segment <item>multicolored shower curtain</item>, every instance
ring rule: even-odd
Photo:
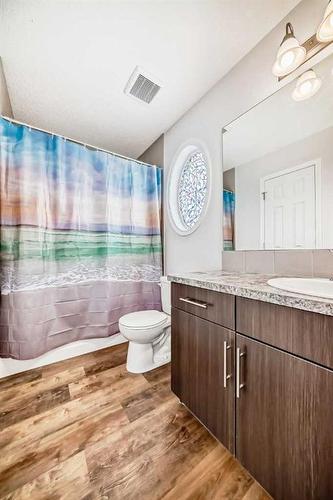
[[[135,310],[160,308],[161,242],[160,214],[161,208],[161,169],[101,151],[93,150],[60,137],[15,124],[1,117],[0,124],[1,213],[1,279],[0,356],[24,359],[35,357],[53,348],[78,339],[110,336],[118,331],[118,321],[121,315]]]
[[[227,190],[223,190],[223,210],[224,214],[223,221],[223,234],[224,244],[223,246],[224,250],[234,250],[234,222],[235,200],[235,194],[232,192]]]

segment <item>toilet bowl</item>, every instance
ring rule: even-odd
[[[134,373],[143,373],[158,367],[170,361],[171,357],[170,329],[171,323],[171,310],[170,283],[166,277],[161,277],[161,295],[163,312],[155,310],[146,310],[130,313],[121,317],[119,321],[119,329],[121,333],[129,342],[127,358],[127,371]]]

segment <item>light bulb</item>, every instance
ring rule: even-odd
[[[299,86],[299,92],[304,96],[310,92],[311,92],[312,88],[312,82],[308,80],[309,81],[306,81]]]
[[[276,59],[272,71],[275,76],[281,77],[286,75],[290,73],[296,69],[305,61],[306,57],[306,49],[300,45],[299,41],[296,39],[292,25],[289,22],[286,26],[286,33],[283,39],[277,54]]]
[[[333,41],[333,0],[330,0],[325,11],[322,21],[317,30],[317,38],[319,42],[326,43]]]
[[[308,70],[299,77],[297,81],[296,86],[292,94],[293,99],[296,101],[302,101],[307,99],[313,96],[317,93],[320,88],[322,83],[321,79],[317,77],[316,73],[312,70]]]
[[[284,54],[282,56],[280,61],[280,65],[284,68],[286,68],[293,64],[295,59],[295,55],[293,51],[289,50],[291,51],[288,51]]]

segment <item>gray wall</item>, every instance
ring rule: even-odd
[[[223,188],[234,192],[235,190],[235,168],[233,168],[223,172]]]
[[[290,81],[287,77],[279,84],[272,74],[272,65],[285,30],[286,20],[292,22],[297,29],[297,36],[302,42],[312,35],[320,21],[327,4],[326,0],[303,0],[290,14],[193,107],[165,134],[165,168],[166,186],[173,161],[180,147],[191,139],[202,142],[209,152],[212,168],[212,193],[204,221],[195,232],[185,237],[177,234],[172,226],[166,209],[165,214],[166,270],[169,274],[194,270],[209,270],[221,268],[222,260],[222,213],[221,200],[222,178],[221,139],[222,128],[237,117]]]
[[[333,208],[333,129],[332,127],[300,141],[241,166],[236,168],[236,212],[235,216],[236,250],[254,250],[260,248],[260,178],[273,173],[319,159],[321,160],[321,184],[322,248],[333,248],[333,226],[331,220]]]
[[[156,165],[163,168],[164,166],[164,133],[137,159],[150,164]]]
[[[13,117],[12,109],[9,97],[6,81],[3,67],[2,62],[0,57],[0,114],[4,116]]]

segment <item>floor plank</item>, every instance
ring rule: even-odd
[[[171,488],[177,477],[190,471],[192,467],[204,457],[215,443],[212,437],[207,437],[205,429],[192,417],[191,421],[184,427],[177,428],[171,432],[165,434],[161,433],[154,441],[156,444],[150,447],[144,452],[134,457],[131,451],[131,440],[121,459],[115,457],[111,459],[109,454],[107,463],[114,463],[117,467],[112,467],[108,475],[102,476],[100,481],[93,476],[94,470],[88,457],[89,470],[92,470],[91,479],[99,488],[99,493],[108,498],[120,499],[125,498],[131,500],[138,499],[152,499],[152,491],[155,498],[163,498],[164,494]],[[100,463],[103,457],[99,457]],[[136,439],[140,439],[139,434]]]
[[[5,390],[2,390],[0,394],[0,405],[6,405],[7,409],[17,406],[21,400],[27,397],[30,398],[37,396],[43,392],[75,381],[85,376],[84,368],[80,367],[74,368],[62,371],[53,376],[45,378],[41,378],[31,381],[25,383],[24,387],[19,388],[15,385],[14,387],[9,387]]]
[[[100,390],[104,390],[108,391],[111,388],[114,393],[114,398],[119,400],[141,391],[145,388],[150,387],[146,379],[141,375],[135,375],[129,374],[124,377],[123,375],[126,370],[124,365],[122,366],[109,369],[87,376],[83,379],[69,384],[70,393],[72,398],[75,398],[89,394],[93,394]]]
[[[219,444],[170,391],[170,364],[144,374],[129,374],[126,369],[127,344],[122,344],[0,380],[0,499],[93,500],[97,499],[146,500],[166,499],[171,500],[266,500],[270,498],[223,446]]]
[[[150,385],[140,393],[130,395],[121,401],[121,404],[131,422],[148,413],[161,404],[166,401],[174,398],[173,394],[170,392],[169,381],[165,381],[155,385]]]
[[[31,395],[27,392],[20,397],[16,406],[15,401],[9,401],[1,404],[0,423],[0,431],[13,424],[24,420],[34,415],[37,415],[51,408],[57,407],[70,399],[70,395],[68,385],[65,384],[52,389],[44,391],[37,395]]]
[[[179,404],[176,400],[170,400],[160,406],[141,418],[131,423],[119,432],[110,433],[104,440],[100,440],[86,450],[86,455],[92,479],[96,482],[104,476],[104,470],[113,468],[114,463],[119,468],[126,465],[133,460],[139,457],[146,451],[152,448],[163,435],[166,436],[178,429],[180,424],[175,426],[172,422],[177,411]],[[180,420],[189,418],[186,411]]]
[[[167,500],[178,498],[182,500],[203,499],[214,499],[242,500],[254,481],[231,455],[226,450],[223,455],[218,445],[204,459],[185,476],[183,476],[173,489],[164,497]]]
[[[12,375],[6,377],[0,378],[0,394],[4,390],[10,388],[14,388],[14,387],[18,388],[19,385],[31,382],[32,381],[40,379],[42,376],[42,370],[39,368],[34,369]]]
[[[15,424],[11,425],[0,431],[0,448],[6,453],[15,448],[24,446],[32,442],[36,442],[44,437],[81,420],[88,418],[93,415],[96,415],[102,411],[108,409],[112,412],[122,408],[115,398],[113,388],[107,390],[103,390],[88,394],[67,402],[61,405],[39,414],[33,416]]]
[[[97,498],[90,484],[88,472],[84,452],[80,452],[69,459],[61,463],[45,473],[39,476],[34,480],[25,484],[20,488],[9,494],[4,497],[7,500],[24,500],[26,499],[41,500],[48,498],[54,500],[60,499],[73,500],[84,498]]]
[[[90,368],[96,365],[100,366],[103,361],[112,358],[114,366],[117,366],[115,362],[116,356],[119,363],[119,357],[118,352],[120,352],[121,359],[126,360],[126,356],[127,344],[121,344],[119,345],[109,347],[85,354],[47,365],[41,368],[42,376],[47,377],[51,376],[67,369],[70,369],[75,367]]]
[[[97,358],[96,362],[85,366],[85,371],[87,376],[99,373],[105,370],[108,370],[117,366],[126,364],[126,358],[127,354],[122,345],[109,348],[112,354],[102,359]]]
[[[128,421],[123,409],[120,407],[115,410],[114,408],[109,408],[89,418],[79,421],[51,434],[36,442],[31,442],[23,447],[17,447],[9,453],[0,458],[0,495],[5,493],[8,494],[13,488],[16,489],[29,482],[79,452],[87,448],[96,442],[101,441],[109,434],[116,431],[120,427],[126,425]]]
[[[163,382],[170,382],[171,370],[171,366],[169,362],[168,364],[164,365],[163,366],[151,371],[144,374],[143,375],[146,379],[146,380],[152,384],[155,384]]]

